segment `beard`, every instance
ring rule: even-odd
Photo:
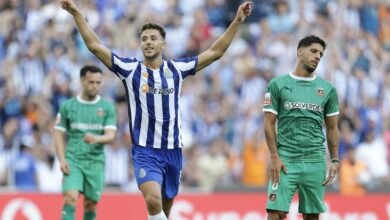
[[[304,69],[309,73],[313,73],[315,71],[316,67],[312,67],[308,65],[304,64]]]
[[[145,52],[143,52],[143,54],[145,58],[145,59],[152,60],[157,59],[155,58],[159,57],[160,54],[156,52],[149,54],[148,54]]]

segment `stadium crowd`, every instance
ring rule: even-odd
[[[348,195],[360,195],[373,190],[390,190],[390,3],[378,0],[272,0],[268,1],[254,1],[253,13],[240,32],[225,55],[215,63],[184,83],[181,100],[182,124],[184,148],[182,191],[199,190],[203,191],[262,188],[267,184],[268,152],[263,132],[263,99],[267,83],[271,78],[291,71],[296,61],[296,47],[298,40],[306,35],[315,34],[325,39],[329,45],[316,73],[334,84],[337,89],[340,103],[340,156],[342,160],[338,182],[333,189]],[[54,192],[60,192],[62,174],[54,154],[52,131],[56,114],[60,103],[79,92],[79,68],[85,64],[95,64],[103,66],[86,48],[70,16],[60,8],[58,0],[0,0],[0,185],[2,189]],[[82,9],[87,19],[106,46],[120,55],[142,57],[139,47],[138,28],[144,21],[157,21],[167,28],[167,48],[164,55],[166,59],[197,55],[210,45],[232,20],[240,1],[214,0],[79,0],[78,4]],[[116,103],[118,122],[116,140],[105,148],[106,158],[106,184],[109,189],[137,192],[130,156],[131,143],[129,132],[125,92],[121,81],[104,67],[104,80],[102,95]]]

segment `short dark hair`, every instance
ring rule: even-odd
[[[315,43],[319,43],[323,48],[325,51],[326,47],[326,42],[324,40],[319,37],[314,35],[310,35],[305,37],[299,41],[297,49],[298,49],[302,47],[307,47]]]
[[[165,30],[164,30],[163,26],[157,23],[151,22],[147,23],[145,23],[145,24],[141,26],[139,33],[139,35],[141,35],[143,31],[150,29],[153,29],[158,30],[163,39],[165,40],[166,34]]]
[[[80,71],[80,78],[84,77],[85,76],[87,72],[95,73],[99,73],[102,74],[102,70],[98,67],[93,65],[86,65],[82,67]]]

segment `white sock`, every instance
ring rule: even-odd
[[[167,218],[162,210],[159,214],[151,216],[152,215],[148,215],[148,220],[167,220]]]

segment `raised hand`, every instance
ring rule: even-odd
[[[251,2],[243,2],[239,7],[237,11],[236,18],[235,18],[238,22],[242,22],[245,21],[246,17],[247,17],[251,14],[252,6],[253,3]]]
[[[76,5],[73,0],[60,0],[61,7],[65,10],[69,12],[69,13],[73,15],[80,10],[78,8]]]

